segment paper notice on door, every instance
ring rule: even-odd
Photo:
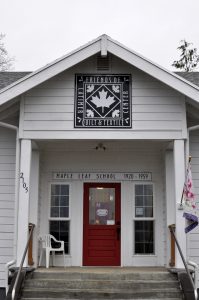
[[[144,211],[143,207],[139,207],[137,208],[136,209],[136,216],[143,216],[144,212]]]
[[[115,221],[113,220],[107,220],[107,225],[115,225]]]

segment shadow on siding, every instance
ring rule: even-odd
[[[5,300],[6,294],[5,292],[5,288],[0,288],[0,300]]]

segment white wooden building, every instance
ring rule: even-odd
[[[33,242],[33,254],[34,266],[38,266],[39,247],[38,236],[49,232],[65,242],[65,256],[67,266],[169,266],[170,256],[170,238],[168,225],[176,223],[176,233],[185,256],[199,263],[199,228],[194,229],[189,235],[184,233],[185,223],[182,210],[178,210],[184,182],[187,157],[191,153],[195,193],[199,195],[199,130],[188,129],[199,124],[199,87],[182,77],[166,70],[127,48],[105,34],[33,73],[19,75],[20,79],[13,82],[0,90],[0,280],[0,287],[5,285],[5,264],[16,257],[19,265],[27,239],[29,222],[36,225]],[[63,266],[62,255],[56,255],[56,266]],[[176,267],[182,267],[181,259],[176,251]],[[5,72],[4,78],[13,74]]]

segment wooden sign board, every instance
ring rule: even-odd
[[[95,75],[87,74],[77,74],[75,80],[75,107],[74,128],[132,128],[131,97],[131,75],[107,75],[93,74]]]
[[[92,172],[53,172],[53,176],[52,174],[53,179],[62,180],[83,180],[90,181],[94,180],[101,181],[151,181],[152,179],[152,173],[150,172],[123,172],[125,173],[119,172],[109,172],[111,173],[105,172],[100,172],[96,173]]]

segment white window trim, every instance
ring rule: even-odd
[[[48,219],[49,221],[52,220],[56,221],[57,219],[57,221],[68,220],[70,221],[71,219],[71,183],[65,182],[61,181],[63,182],[50,182],[49,185],[49,194],[48,211]],[[53,185],[68,185],[69,187],[69,217],[52,217],[50,216],[51,212],[51,186]]]
[[[49,190],[48,194],[49,194],[48,200],[49,198],[48,205],[48,230],[50,230],[50,221],[69,221],[70,224],[69,229],[69,254],[65,253],[65,256],[70,257],[71,257],[71,183],[67,182],[56,182],[53,181],[49,182]],[[69,187],[69,217],[55,218],[57,217],[50,217],[51,207],[51,187],[53,184],[56,185],[68,185]]]
[[[136,257],[152,257],[157,256],[157,252],[156,237],[156,207],[155,190],[155,186],[154,182],[145,181],[141,181],[139,182],[134,182],[133,185],[133,218],[132,222],[133,230],[133,250],[132,248],[133,256]],[[135,234],[134,221],[154,221],[154,253],[152,254],[135,254]],[[138,185],[148,185],[146,184],[154,186],[153,187],[153,217],[135,217],[135,186]]]

